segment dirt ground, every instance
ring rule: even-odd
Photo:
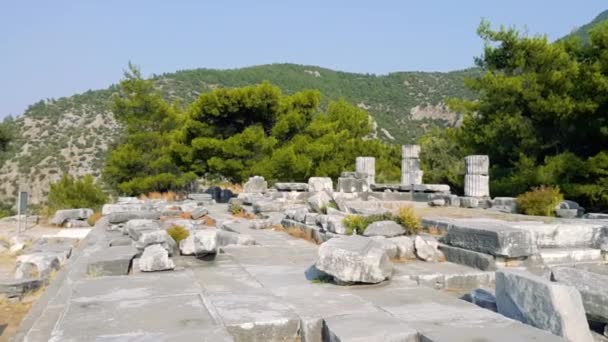
[[[0,342],[8,342],[11,336],[13,336],[17,330],[22,319],[26,316],[36,298],[29,298],[27,301],[12,303],[5,299],[0,299]]]

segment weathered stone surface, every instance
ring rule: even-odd
[[[194,254],[200,255],[216,253],[218,245],[218,238],[216,229],[206,229],[204,230],[196,231],[193,236],[194,253],[189,253],[185,255]],[[185,250],[189,251],[192,249],[187,249]]]
[[[510,197],[497,197],[492,200],[492,209],[495,210],[508,213],[516,213],[518,208],[517,202],[516,198]]]
[[[446,206],[446,202],[445,199],[441,198],[435,198],[428,202],[429,206],[436,207],[441,207]]]
[[[556,207],[556,209],[577,209],[575,210],[582,209],[582,208],[577,202],[569,200],[562,200]]]
[[[402,159],[419,159],[421,150],[420,145],[402,145]]]
[[[479,205],[479,200],[478,198],[468,197],[460,197],[460,207],[467,208],[477,208]]]
[[[135,241],[139,240],[140,237],[143,232],[161,230],[160,222],[155,220],[143,219],[134,219],[128,221],[125,226],[125,231],[128,236]]]
[[[119,246],[115,247],[111,247],[98,252],[91,256],[87,264],[87,274],[89,277],[114,276],[127,275],[131,267],[131,262],[139,252],[138,250],[131,246]]]
[[[403,185],[422,184],[423,180],[423,176],[424,172],[420,170],[410,170],[404,169],[404,161],[402,161],[401,183]]]
[[[151,245],[158,244],[162,246],[171,255],[175,252],[177,247],[176,243],[170,235],[164,230],[153,230],[151,231],[142,231],[137,241],[134,242],[134,247],[140,250],[144,250],[146,248]]]
[[[498,223],[486,222],[477,222],[473,221],[469,223],[454,223],[448,231],[446,237],[446,241],[451,245],[471,250],[496,256],[515,257],[520,257],[532,255],[537,253],[537,248],[531,232],[527,230],[512,227]]]
[[[383,249],[378,243],[371,239],[359,236],[346,236],[344,237],[331,239],[320,246],[318,250],[318,259],[315,265],[318,269],[331,275],[338,281],[346,283],[378,283],[390,278],[392,271],[392,264]]]
[[[588,213],[584,215],[584,218],[589,219],[595,219],[608,220],[608,214],[598,213]]]
[[[396,243],[390,240],[383,236],[372,236],[369,238],[377,242],[382,248],[388,257],[392,259],[397,257],[399,251],[397,246]]]
[[[414,244],[416,256],[420,259],[429,262],[438,262],[444,260],[443,254],[439,251],[438,247],[439,243],[435,239],[429,238],[422,238],[421,236],[417,236],[414,240]]]
[[[102,215],[106,216],[114,213],[125,212],[129,212],[148,211],[152,209],[150,205],[141,202],[128,203],[106,204],[102,206]]]
[[[365,230],[363,234],[365,236],[374,236],[393,237],[405,234],[405,230],[402,226],[397,223],[393,221],[378,221],[370,224]]]
[[[87,221],[81,220],[76,220],[70,219],[65,223],[65,227],[68,228],[89,228],[91,227],[89,223]]]
[[[283,205],[281,202],[273,200],[256,200],[253,204],[253,209],[255,213],[275,212],[279,212],[283,209]]]
[[[156,220],[160,219],[160,213],[156,211],[132,211],[130,212],[113,212],[108,215],[108,219],[110,224],[117,224],[126,222],[131,220],[140,219]]]
[[[375,184],[375,157],[356,157],[356,172],[365,176],[368,184]]]
[[[464,193],[465,197],[486,197],[490,196],[489,185],[489,176],[481,175],[473,175],[467,174],[465,176],[464,189]]]
[[[314,213],[306,213],[304,220],[304,223],[308,225],[315,225],[320,214]]]
[[[46,278],[50,276],[52,272],[58,270],[61,265],[61,261],[59,255],[55,253],[51,253],[37,252],[39,253],[26,254],[18,256],[16,260],[16,267],[14,275],[16,280],[17,279]]]
[[[67,222],[69,220],[85,220],[89,218],[93,213],[93,209],[83,208],[81,209],[71,209],[57,210],[54,215],[51,221],[52,224],[60,226]]]
[[[44,285],[44,281],[40,279],[0,279],[0,295],[3,295],[9,298],[21,297],[40,288]]]
[[[323,228],[325,228],[332,233],[344,235],[347,234],[347,230],[343,223],[343,220],[345,216],[337,215],[323,215],[326,220],[326,227]]]
[[[20,252],[25,248],[27,240],[19,236],[14,236],[9,239],[10,248],[9,246],[9,253],[13,255],[14,255]]]
[[[311,192],[317,192],[324,191],[331,194],[334,191],[333,186],[333,182],[331,178],[329,177],[310,177],[308,181],[308,191]]]
[[[552,279],[560,283],[574,287],[580,292],[588,319],[600,322],[608,323],[608,266],[604,265],[606,269],[606,274],[594,273],[581,269],[566,267],[554,267],[552,270]]]
[[[188,199],[191,199],[198,202],[209,202],[209,203],[213,200],[211,195],[206,193],[189,193],[187,196]]]
[[[465,174],[470,175],[488,175],[489,169],[489,157],[486,155],[471,155],[465,157]]]
[[[470,292],[464,299],[485,309],[490,310],[497,313],[497,308],[496,297],[494,293],[488,290],[480,288],[477,288]]]
[[[265,177],[257,176],[253,176],[255,177],[250,177],[248,181],[244,184],[243,191],[246,193],[265,193],[267,190],[267,183],[264,178]]]
[[[417,192],[438,192],[449,193],[450,189],[450,186],[445,184],[414,184],[413,186],[413,190]]]
[[[418,331],[409,326],[388,313],[381,311],[376,312],[360,313],[332,316],[325,319],[325,328],[327,336],[326,341],[331,342],[349,341],[356,342],[383,342],[387,341],[398,342],[419,342],[419,338]]]
[[[351,207],[353,206],[349,207],[349,211],[350,213],[364,216],[377,215],[381,215],[385,214],[390,213],[390,210],[383,208],[379,208],[371,207],[373,208],[365,207]]]
[[[396,258],[403,259],[412,259],[416,257],[415,254],[414,240],[410,237],[406,236],[397,236],[398,237],[389,238],[389,240],[396,244],[397,249],[397,253]]]
[[[325,191],[321,191],[316,193],[307,200],[308,205],[311,210],[312,211],[318,213],[322,213],[324,208],[328,208],[326,207],[331,203],[332,199],[330,195],[328,195]]]
[[[234,232],[222,230],[217,230],[217,238],[218,246],[222,247],[230,245],[255,245],[255,239],[249,235],[236,233]]]
[[[576,209],[557,209],[555,212],[557,217],[564,218],[573,218],[577,217],[578,213],[578,210]]]
[[[447,261],[456,263],[476,268],[485,271],[492,270],[496,270],[495,260],[493,256],[491,255],[478,252],[453,246],[443,244],[439,244],[439,248],[443,253]]]
[[[266,229],[272,227],[273,224],[271,220],[267,219],[254,219],[249,222],[249,228],[254,229]]]
[[[582,341],[589,342],[593,341],[585,316],[581,295],[574,287],[552,282],[524,271],[514,270],[498,270],[496,274],[496,296],[498,312],[508,317],[550,332],[563,337],[571,341]]]
[[[366,179],[362,179],[339,177],[338,182],[337,191],[344,193],[352,193],[365,192],[369,191],[369,185]]]
[[[279,191],[295,191],[302,192],[309,191],[309,185],[306,183],[275,183],[274,187]]]
[[[141,257],[139,260],[139,269],[143,272],[148,272],[170,270],[176,267],[173,262],[169,257],[168,251],[160,245],[156,244],[155,245],[151,245],[145,248]]]
[[[191,211],[191,215],[192,219],[199,219],[204,216],[208,214],[208,209],[204,207],[196,207]]]

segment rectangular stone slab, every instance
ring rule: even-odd
[[[440,243],[439,248],[443,253],[447,261],[456,263],[472,267],[486,271],[496,269],[495,260],[493,256],[491,255],[449,245],[441,244]]]
[[[564,267],[556,267],[552,269],[552,279],[560,283],[572,286],[580,292],[588,319],[594,321],[608,323],[608,275],[604,274],[589,272],[583,269]],[[608,273],[608,265],[598,265],[598,269],[603,266]]]
[[[380,312],[352,314],[329,317],[325,319],[324,334],[324,341],[374,342],[394,341],[405,342],[418,342],[418,332],[405,323],[400,321],[388,313],[379,311]]]
[[[538,252],[531,233],[527,230],[515,228],[504,224],[489,222],[477,222],[463,223],[459,222],[452,225],[446,236],[448,244],[458,247],[496,256],[512,257],[510,258],[529,256]]]
[[[90,257],[87,266],[87,275],[91,277],[114,276],[127,275],[129,272],[133,258],[138,254],[138,250],[129,245],[127,246],[117,246],[108,248],[97,252]]]

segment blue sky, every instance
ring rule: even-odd
[[[511,0],[507,1],[477,0],[376,1],[266,0],[247,1],[129,0],[38,0],[0,0],[0,116],[21,114],[28,105],[43,98],[55,98],[93,89],[104,88],[119,80],[128,61],[133,61],[147,74],[202,67],[211,68],[231,68],[277,62],[288,62],[321,66],[347,71],[383,74],[394,71],[447,71],[472,66],[473,57],[481,53],[482,42],[474,33],[482,17],[495,24],[515,25],[532,33],[543,33],[554,39],[591,20],[608,6],[604,0]]]

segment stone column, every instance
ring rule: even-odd
[[[464,191],[466,197],[490,197],[489,186],[489,157],[486,155],[473,155],[465,157],[465,172]]]
[[[375,184],[375,157],[356,157],[356,172],[364,176],[368,183],[368,185]]]
[[[420,166],[419,154],[420,154],[420,145],[403,145],[402,148],[401,180],[402,185],[422,184],[423,171],[421,171]]]

